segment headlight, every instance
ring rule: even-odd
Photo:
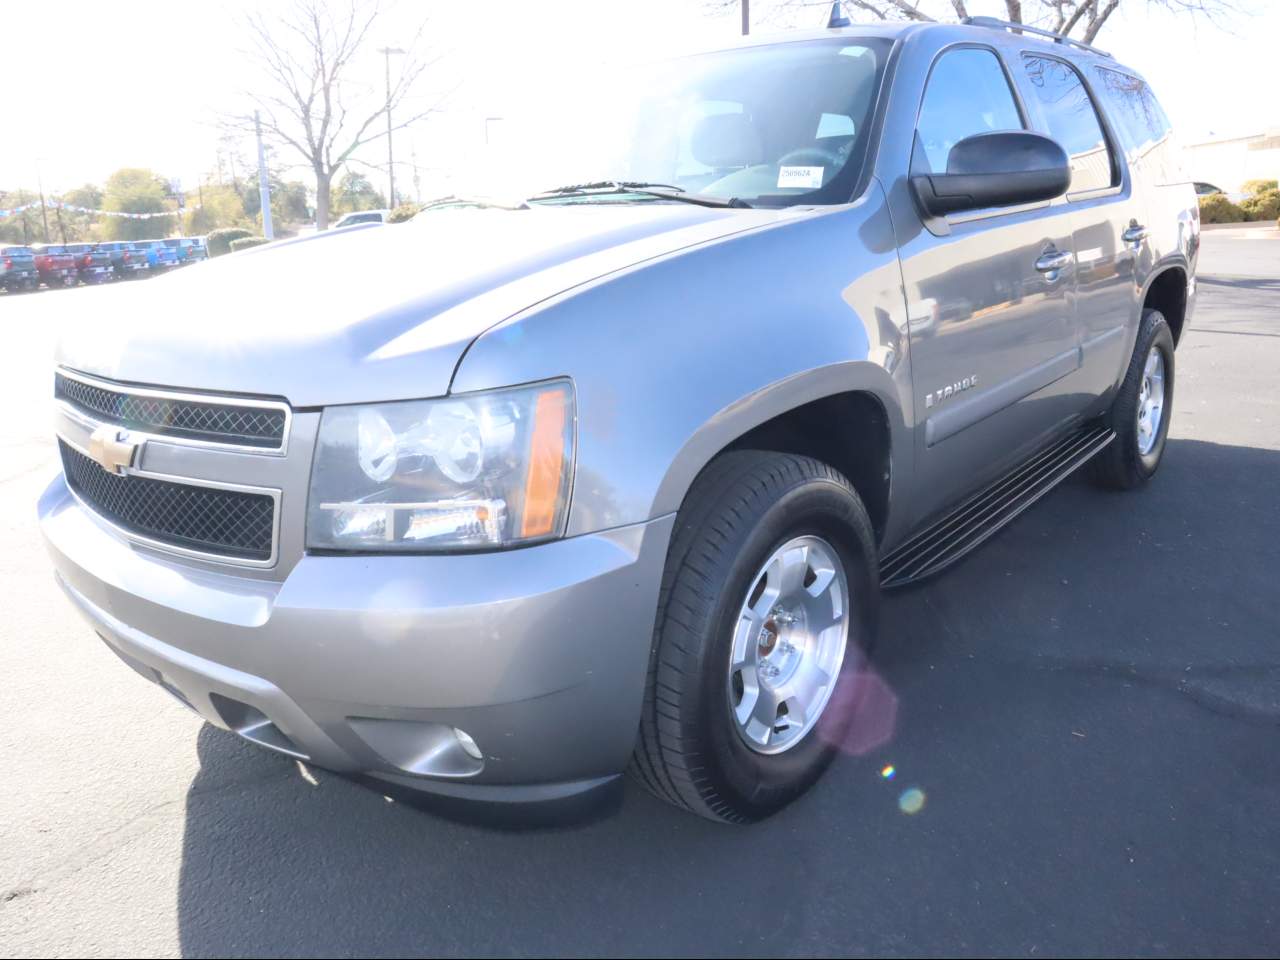
[[[572,388],[566,380],[547,384],[432,400],[325,408],[323,412],[312,470],[307,523],[307,546],[312,549],[422,551],[494,548],[557,537],[563,533],[573,459],[574,411]]]

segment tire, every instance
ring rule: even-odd
[[[628,772],[658,798],[710,819],[743,824],[771,815],[805,792],[822,775],[851,723],[852,687],[872,647],[879,607],[879,587],[873,531],[861,499],[846,478],[827,465],[806,457],[762,451],[735,451],[720,456],[699,477],[678,514],[662,582],[639,735]],[[825,582],[835,584],[843,572],[846,633],[829,627],[815,632],[819,639],[792,646],[789,640],[806,633],[809,614],[779,615],[778,620],[802,625],[793,637],[788,626],[769,626],[782,605],[774,606],[759,634],[746,625],[744,603],[773,605],[762,586],[776,568],[761,573],[766,561],[794,558],[798,549],[806,550],[800,581],[805,591],[820,590],[816,605],[841,592],[836,586],[822,587],[809,558],[822,558]],[[773,652],[793,660],[792,671],[777,689],[799,687],[802,678],[832,676],[833,683],[809,682],[818,692],[798,714],[809,726],[791,722],[784,706],[775,719],[788,726],[776,740],[777,726],[753,727],[766,742],[753,745],[734,711],[743,709],[743,673],[734,673],[730,659],[737,649],[766,658]],[[765,658],[759,669],[775,669]],[[759,697],[769,692],[759,680]]]
[[[1095,457],[1090,466],[1091,479],[1101,487],[1114,490],[1130,490],[1144,486],[1158,469],[1165,449],[1174,396],[1175,354],[1172,334],[1166,320],[1158,310],[1150,309],[1144,311],[1133,354],[1119,390],[1103,421],[1116,433],[1116,439]],[[1154,350],[1159,355],[1163,376],[1159,387],[1162,391],[1158,428],[1145,438],[1139,419],[1148,362]]]

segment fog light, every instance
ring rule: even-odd
[[[479,760],[483,759],[480,749],[472,737],[464,731],[455,727],[453,731],[459,743],[465,752],[474,759]]]

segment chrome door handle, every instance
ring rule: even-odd
[[[1043,273],[1054,273],[1067,267],[1072,263],[1073,255],[1070,251],[1052,251],[1044,254],[1037,259],[1035,263],[1036,270]]]
[[[1122,233],[1122,240],[1127,243],[1139,244],[1148,238],[1149,234],[1149,230],[1143,226],[1137,224],[1133,224]]]

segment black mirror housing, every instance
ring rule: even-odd
[[[936,218],[960,211],[1015,205],[1053,199],[1066,193],[1071,179],[1069,159],[1063,148],[1051,138],[1028,131],[1000,131],[970,136],[956,143],[949,153],[946,173],[913,175],[910,181],[917,200],[926,215]]]

